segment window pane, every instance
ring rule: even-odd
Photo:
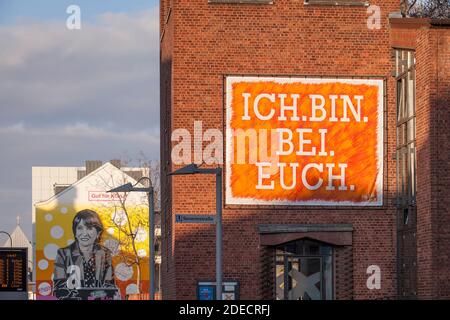
[[[318,244],[314,243],[308,241],[306,246],[305,249],[305,255],[318,255],[320,251],[319,250],[320,246]]]
[[[410,164],[411,162],[409,150],[409,146],[407,147],[408,153],[404,154],[406,155],[407,162],[406,160],[407,166],[407,170],[406,168],[407,176],[407,203],[408,205],[411,204],[412,200],[412,181],[411,176],[412,178],[411,166]]]
[[[404,208],[403,211],[403,224],[406,225],[409,223],[409,210],[408,208]]]
[[[321,246],[320,247],[320,254],[323,255],[331,255],[332,253],[332,247],[323,245]]]
[[[411,197],[412,203],[410,204],[415,204],[416,188],[416,174],[415,170],[416,164],[415,149],[415,145],[414,142],[411,146],[410,151],[410,163],[411,169],[410,167],[411,175]]]
[[[322,258],[315,258],[305,257],[293,260],[292,261],[292,268],[289,274],[292,285],[288,294],[289,300],[319,300],[323,299],[322,290]]]
[[[300,285],[300,279],[299,268],[298,259],[292,258],[288,258],[288,281],[287,285],[288,293],[287,299],[290,300],[298,300],[299,298],[300,292],[296,292],[298,291],[297,286]]]
[[[400,157],[399,164],[400,162],[399,169],[399,195],[400,205],[403,205],[404,203],[404,184],[405,186],[404,179],[404,160],[403,149],[401,149],[399,153],[400,153]]]
[[[398,80],[397,83],[397,122],[398,120],[399,122],[402,117],[401,112],[402,114],[402,107],[401,107],[403,102],[402,99],[403,95],[402,94],[403,91],[402,90],[401,80]]]
[[[284,298],[284,265],[276,265],[276,300],[283,300]]]
[[[407,81],[407,117],[410,117],[414,115],[415,109],[415,98],[414,100],[415,94],[415,79],[414,70],[408,72]]]
[[[396,68],[395,67],[396,76],[398,76],[401,72],[401,64],[400,60],[401,56],[401,52],[400,50],[396,50],[395,58]]]
[[[398,96],[397,103],[397,109],[398,121],[400,121],[406,117],[406,100],[405,102],[406,96],[406,80],[403,78],[397,81],[397,92]]]
[[[406,153],[404,148],[402,148],[401,156],[402,160],[401,163],[402,181],[401,196],[402,202],[401,200],[402,205],[406,205],[407,191],[407,167],[408,169],[407,162],[407,153]]]
[[[329,256],[328,257],[324,257],[324,266],[323,270],[324,274],[323,273],[324,278],[324,282],[325,288],[324,287],[325,295],[325,299],[330,301],[333,297],[333,292],[332,287],[333,281],[332,277],[333,273],[332,262],[332,258],[333,257]],[[328,247],[326,247],[330,249],[332,248]]]
[[[415,53],[412,51],[408,51],[408,68],[412,68],[410,67],[414,66],[415,62]]]
[[[290,242],[285,245],[285,249],[286,253],[295,254],[297,253],[297,247],[295,242]]]
[[[412,119],[407,122],[407,142],[413,141],[415,138],[414,132],[415,130],[414,125],[415,121],[416,120]]]
[[[304,253],[305,251],[305,241],[301,240],[300,241],[296,241],[295,243],[296,245],[296,249],[295,254],[306,254]]]
[[[408,51],[406,51],[402,50],[401,61],[401,73],[406,72],[408,64]]]

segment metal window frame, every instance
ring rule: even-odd
[[[416,95],[416,80],[414,76],[413,109],[413,114],[399,119],[398,115],[400,111],[399,108],[399,102],[402,96],[404,99],[404,105],[406,113],[408,109],[408,95],[409,91],[407,83],[409,74],[413,72],[415,76],[416,68],[415,56],[411,66],[407,67],[405,71],[397,74],[399,61],[399,56],[406,52],[411,52],[415,54],[415,51],[410,49],[395,48],[395,71],[396,75],[395,78],[397,91],[396,94],[397,111],[396,120],[396,171],[396,204],[398,209],[408,208],[415,205],[416,201],[416,195],[412,195],[413,188],[412,183],[416,184],[416,178],[412,177],[411,166],[411,151],[414,151],[414,175],[417,175],[416,150],[416,103],[415,99]],[[414,138],[411,140],[408,136],[408,126],[412,121]],[[405,135],[399,144],[399,130],[404,130]],[[403,87],[401,83],[404,79],[406,83],[399,93],[399,87]],[[404,154],[407,156],[405,165],[403,159]],[[417,187],[415,184],[413,192],[417,193]],[[404,178],[407,179],[404,186]],[[406,185],[406,190],[404,190]]]

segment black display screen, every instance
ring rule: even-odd
[[[0,248],[0,291],[13,291],[18,292],[27,291],[27,248]]]

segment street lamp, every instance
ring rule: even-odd
[[[150,177],[142,177],[134,184],[128,183],[108,191],[106,192],[146,192],[148,196],[148,200],[150,212],[149,211],[150,219],[150,299],[154,301],[155,295],[155,251],[154,240],[155,230],[154,195],[154,191]],[[138,184],[145,179],[149,181],[149,187],[134,187]]]
[[[14,246],[13,245],[12,238],[10,234],[8,232],[4,231],[0,231],[0,233],[4,233],[5,234],[9,237],[10,241],[10,247]]]
[[[191,164],[186,166],[168,174],[169,176],[174,175],[206,174],[216,174],[216,300],[222,300],[222,167],[212,168],[200,168],[195,164]]]

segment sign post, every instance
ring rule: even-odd
[[[201,168],[194,164],[190,164],[167,175],[178,175],[201,174],[216,174],[216,215],[215,219],[216,229],[216,300],[222,300],[222,168],[218,167],[213,169]],[[182,215],[177,215],[177,219],[184,220],[182,219],[187,219],[187,221],[177,221],[175,222],[207,223],[211,223],[211,216],[192,216],[184,218],[180,217]],[[202,219],[207,219],[203,221]]]

